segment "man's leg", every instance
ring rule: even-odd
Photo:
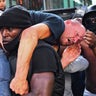
[[[65,73],[65,86],[64,95],[62,96],[73,96],[72,90],[71,87],[71,74],[66,72]]]
[[[72,87],[73,95],[76,96],[83,96],[83,94],[85,86],[85,71],[82,71],[80,72],[73,73],[71,74],[72,78]],[[78,87],[77,88],[77,86],[78,86]]]
[[[9,61],[7,59],[5,54],[1,48],[0,51],[0,96],[11,96],[9,85],[10,80],[11,76],[10,69]]]

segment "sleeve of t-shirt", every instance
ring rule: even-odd
[[[67,66],[64,70],[64,72],[73,73],[80,71],[86,70],[88,68],[89,64],[90,63],[86,60],[88,59],[86,59],[82,56],[80,55],[77,59]]]
[[[52,35],[48,38],[44,39],[49,42],[54,43],[56,42],[56,39],[57,41],[63,32],[64,30],[65,25],[64,27],[64,22],[62,18],[60,16],[50,13],[44,13],[40,11],[32,11],[30,12],[31,16],[32,24],[35,25],[33,24],[43,23],[47,25],[48,25],[49,28],[52,33]]]

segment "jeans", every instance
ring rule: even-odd
[[[11,77],[10,66],[6,56],[3,50],[0,48],[0,96],[11,96],[11,94],[9,86],[10,81]]]

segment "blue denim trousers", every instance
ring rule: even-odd
[[[0,96],[11,96],[10,88],[9,87],[11,77],[10,66],[6,56],[3,50],[0,48]]]

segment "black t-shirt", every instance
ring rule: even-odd
[[[51,13],[44,13],[41,11],[32,11],[34,10],[30,11],[31,17],[32,22],[31,20],[32,24],[32,25],[40,23],[44,23],[44,24],[48,25],[48,26],[50,29],[52,33],[52,35],[48,38],[44,39],[46,42],[53,45],[53,44],[57,44],[59,41],[59,39],[61,35],[64,31],[65,26],[64,23],[63,19],[59,16]]]
[[[55,78],[55,82],[52,96],[63,96],[64,92],[64,89],[65,81],[63,69],[61,64],[59,55],[55,51],[51,46],[43,41],[39,41],[39,43],[34,52],[33,55],[31,63],[31,67],[30,68],[32,69],[30,73],[34,73],[45,72],[54,72]],[[29,77],[31,77],[30,75]]]

